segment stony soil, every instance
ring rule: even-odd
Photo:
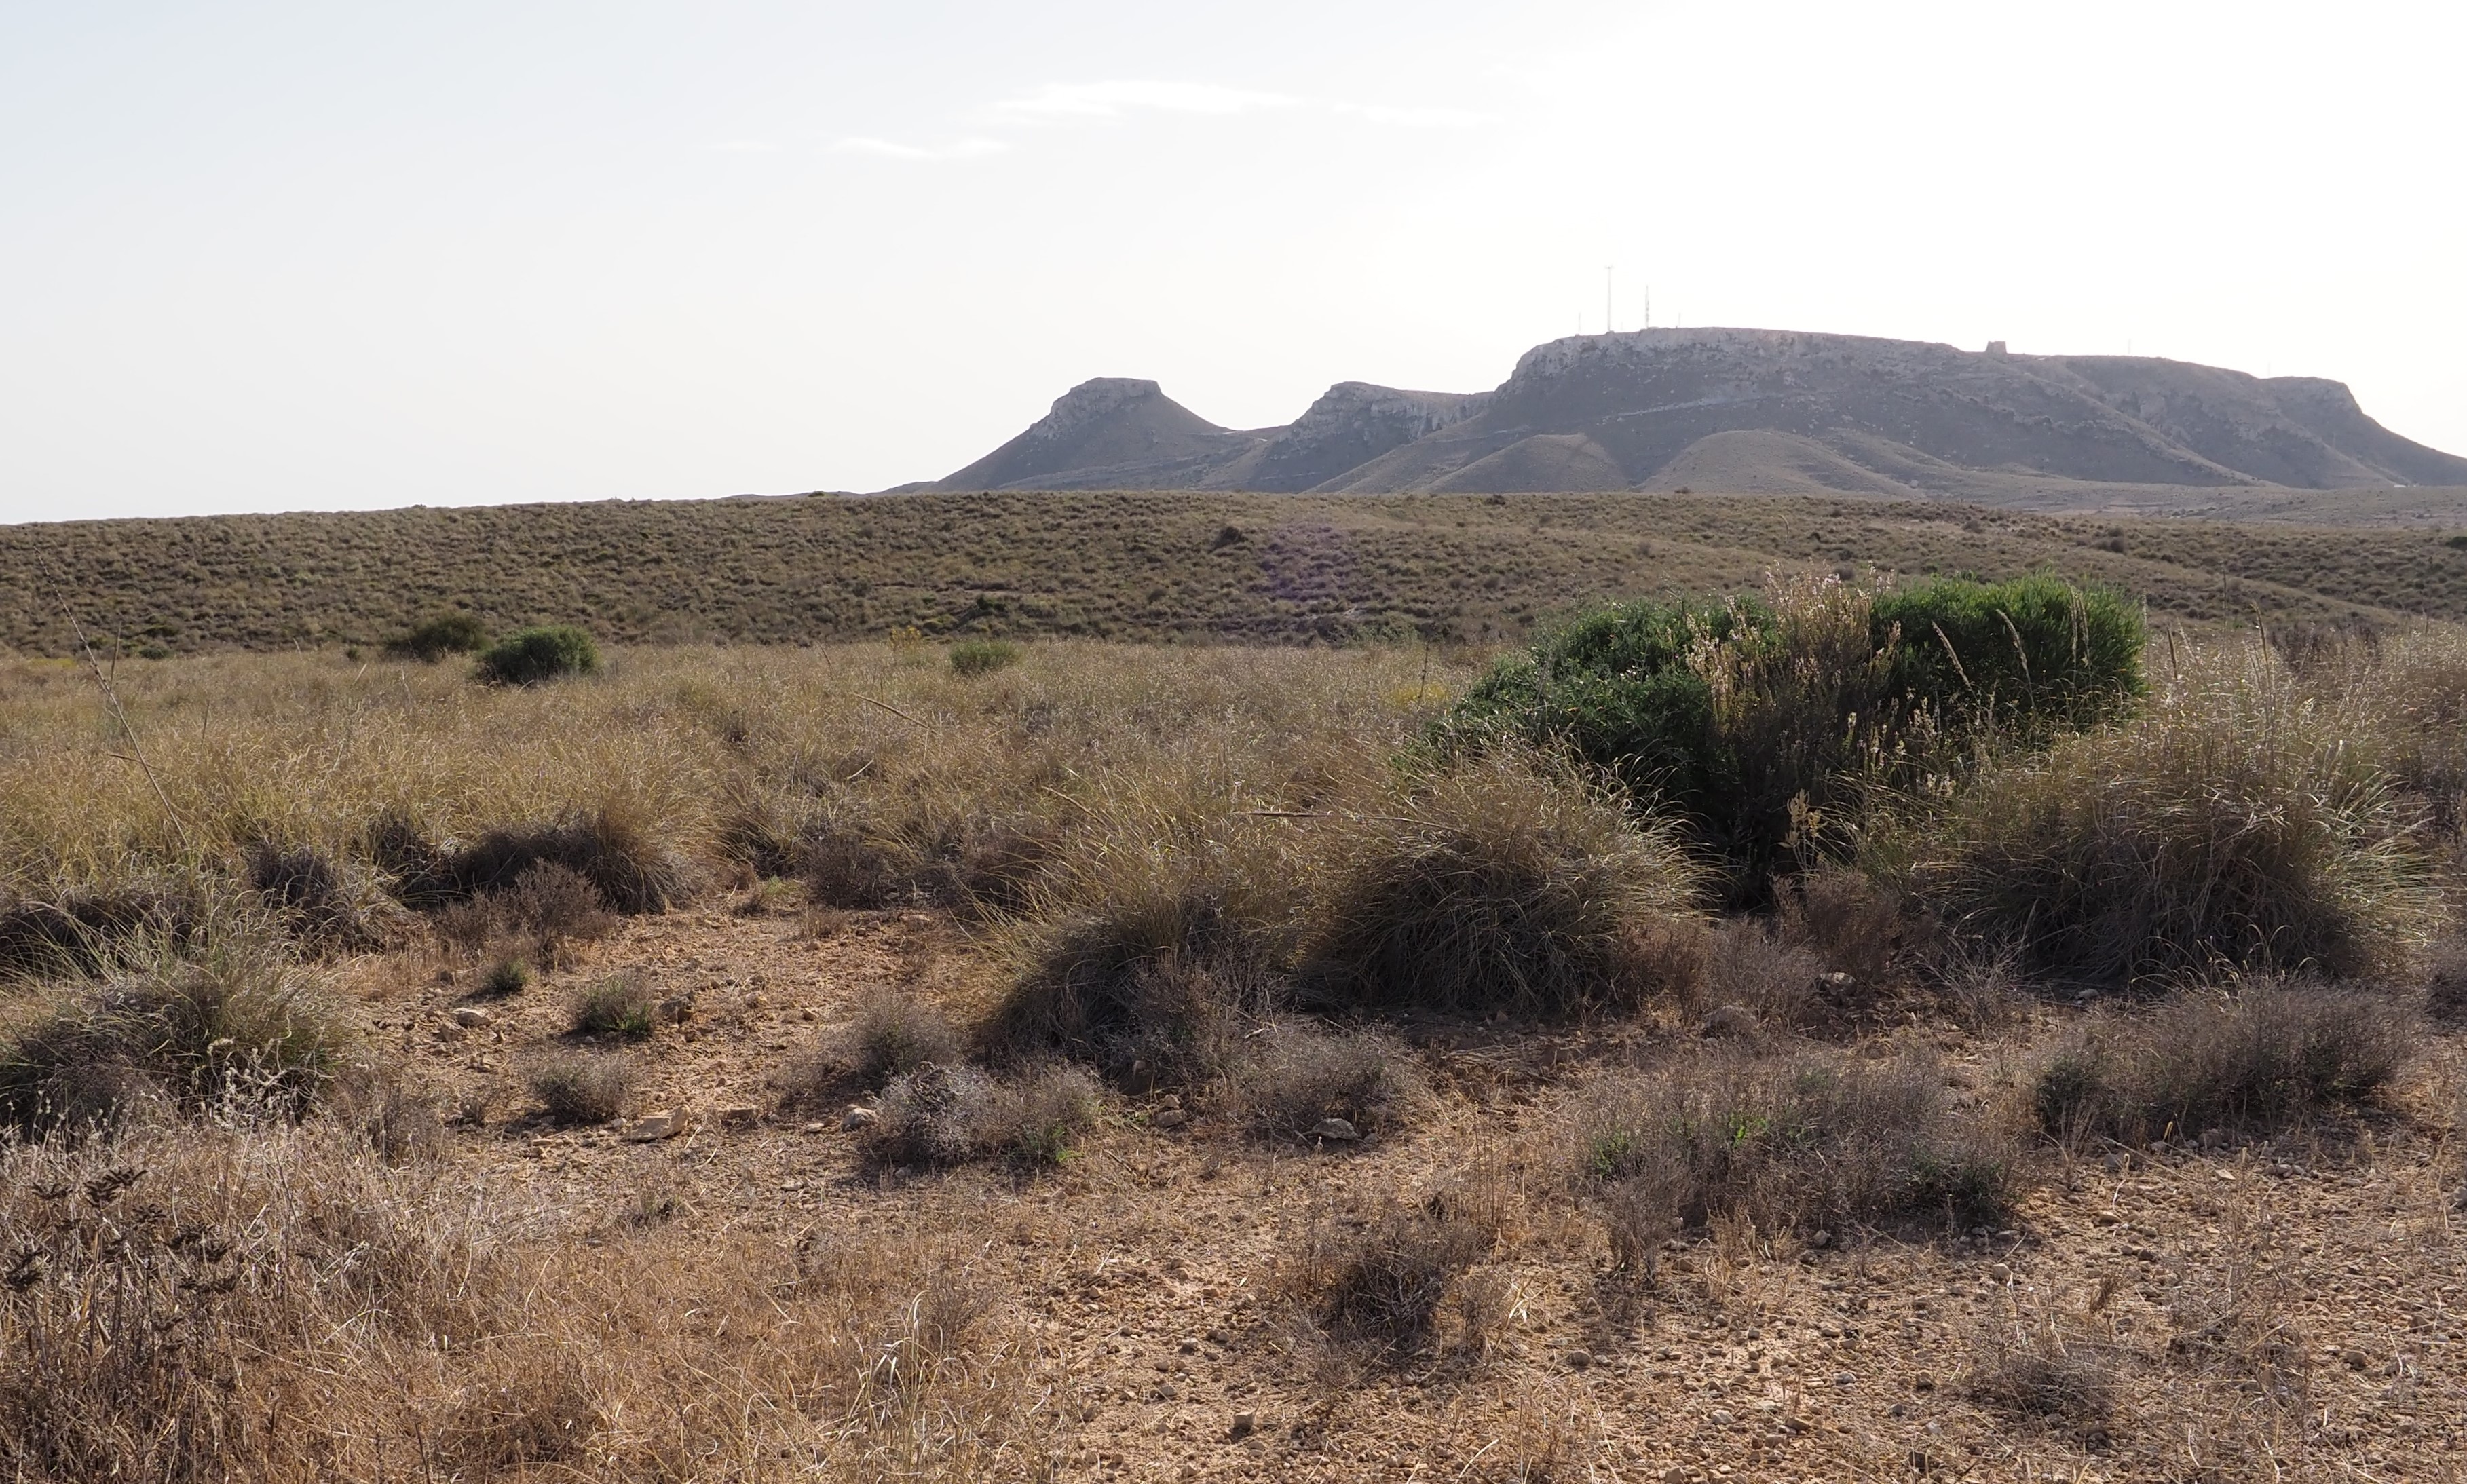
[[[1602,1229],[1561,1191],[1551,1133],[1572,1087],[1616,1063],[1683,1051],[1688,1029],[1558,1031],[1455,1023],[1408,1029],[1441,1095],[1406,1134],[1342,1148],[1262,1147],[1201,1116],[1159,1129],[1160,1102],[1114,1104],[1107,1126],[1062,1170],[1027,1178],[985,1169],[922,1177],[868,1169],[836,1119],[780,1113],[770,1079],[829,1042],[862,989],[884,980],[919,986],[964,1014],[976,977],[963,929],[926,912],[847,914],[816,933],[804,916],[700,911],[639,920],[519,996],[485,1001],[416,956],[362,962],[350,973],[385,1045],[480,1120],[456,1126],[446,1157],[563,1207],[586,1241],[621,1244],[651,1222],[781,1241],[838,1227],[962,1234],[1039,1349],[1062,1427],[1046,1441],[1061,1477],[1146,1479],[2449,1479],[2467,1477],[2467,1261],[2454,1131],[2464,1049],[2455,1035],[2436,1040],[2388,1114],[2248,1147],[2042,1152],[2034,1189],[2008,1228],[1952,1235],[1721,1231],[1677,1245],[1653,1286],[1610,1271]],[[1487,1268],[1500,1299],[1477,1343],[1457,1324],[1421,1353],[1381,1358],[1309,1340],[1274,1291],[1301,1229],[1451,1186],[1480,1188],[1501,1212],[1502,1240]],[[644,1107],[685,1113],[675,1137],[629,1143],[619,1129],[553,1129],[522,1091],[529,1067],[570,1045],[563,1005],[572,987],[622,966],[649,972],[663,996],[691,995],[691,1015],[629,1050],[648,1078]],[[1998,1338],[2051,1332],[2077,1367],[2114,1383],[2104,1412],[2000,1406],[1976,1384]],[[1931,1027],[1962,1095],[1994,1117],[2053,1010],[1987,1041]],[[490,1023],[458,1033],[452,1009],[483,1008]]]

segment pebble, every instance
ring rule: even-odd
[[[486,1010],[473,1006],[460,1006],[451,1011],[452,1022],[462,1028],[472,1029],[486,1027],[493,1023],[493,1017]]]
[[[1163,1129],[1173,1129],[1188,1123],[1190,1115],[1187,1111],[1179,1108],[1169,1108],[1158,1112],[1149,1120],[1152,1127]]]
[[[803,1135],[817,1135],[828,1132],[832,1126],[825,1122],[819,1121],[809,1121],[800,1125],[799,1132]]]
[[[1570,1368],[1579,1370],[1587,1369],[1593,1362],[1593,1358],[1588,1351],[1580,1348],[1569,1351],[1565,1359]]]
[[[760,1120],[761,1110],[756,1105],[731,1105],[718,1110],[716,1115],[722,1126],[736,1128],[751,1126]]]
[[[1312,1134],[1315,1138],[1327,1141],[1347,1142],[1357,1140],[1360,1136],[1354,1125],[1347,1119],[1335,1117],[1324,1119],[1313,1129]]]
[[[1249,1436],[1256,1430],[1256,1413],[1246,1411],[1234,1414],[1230,1429],[1230,1438],[1237,1441]]]

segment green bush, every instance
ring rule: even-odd
[[[417,623],[406,632],[388,641],[385,647],[389,654],[433,663],[454,653],[476,653],[489,646],[489,632],[479,618],[469,613],[458,611],[435,615]]]
[[[1751,894],[1784,853],[1857,793],[1851,777],[1909,783],[1947,766],[1953,747],[1985,727],[2034,739],[2111,716],[2141,692],[2139,615],[2116,595],[2036,575],[1996,585],[1946,580],[1882,594],[1830,579],[1778,582],[1764,596],[1711,601],[1622,603],[1580,615],[1494,665],[1436,728],[1431,740],[1443,749],[1480,746],[1502,735],[1565,748],[1616,777],[1630,794],[1673,807],[1727,860]]]
[[[490,684],[529,686],[562,677],[594,674],[600,669],[600,657],[592,636],[578,628],[561,625],[527,628],[500,641],[480,656],[478,677]]]
[[[1892,658],[1890,686],[1898,700],[1926,703],[1938,715],[1958,725],[1995,724],[2031,734],[2083,728],[2109,719],[2145,688],[2140,657],[2147,634],[2139,614],[2121,594],[2101,587],[2083,588],[2048,573],[1994,584],[1944,579],[1877,595],[1871,608],[1871,636]]]
[[[1006,668],[1017,663],[1022,656],[1021,646],[1004,640],[969,639],[954,643],[949,652],[949,661],[954,673],[962,676],[976,676]]]

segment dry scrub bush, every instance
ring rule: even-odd
[[[630,1104],[640,1082],[640,1072],[621,1055],[611,1053],[566,1052],[553,1057],[532,1072],[528,1085],[552,1120],[560,1124],[604,1123],[622,1114]]]
[[[0,1121],[30,1134],[108,1128],[144,1104],[163,1102],[196,1111],[237,1094],[296,1110],[306,1106],[343,1065],[355,1041],[341,1009],[317,993],[263,939],[230,930],[180,950],[158,942],[125,954],[101,982],[57,984],[18,1007],[14,1023],[0,1032]]]
[[[675,1228],[583,1247],[553,1210],[514,1203],[505,1192],[444,1162],[377,1163],[354,1122],[141,1125],[114,1144],[0,1145],[0,1473],[40,1484],[108,1478],[299,1484],[339,1478],[532,1475],[675,1479],[1024,1480],[1050,1476],[1062,1400],[1017,1332],[1004,1299],[944,1244],[905,1231],[891,1239],[810,1238],[792,1251]],[[955,1209],[923,1225],[964,1227],[970,1213]]]
[[[1386,1204],[1367,1218],[1348,1218],[1315,1209],[1298,1239],[1287,1246],[1273,1278],[1276,1292],[1295,1307],[1317,1336],[1402,1358],[1424,1345],[1455,1285],[1491,1250],[1491,1241],[1478,1226],[1437,1203]]]
[[[1604,1204],[1619,1257],[1632,1267],[1661,1226],[1704,1228],[1719,1219],[1746,1219],[1761,1229],[1814,1228],[1892,1222],[1967,1226],[2002,1219],[2017,1193],[2019,1156],[2010,1141],[1980,1118],[1951,1107],[1938,1066],[1915,1049],[1885,1061],[1814,1050],[1774,1057],[1724,1052],[1647,1074],[1605,1080],[1581,1100],[1573,1122],[1573,1174],[1580,1191]]]
[[[488,955],[545,967],[556,967],[570,959],[569,944],[601,938],[615,930],[615,920],[606,911],[596,887],[570,866],[543,860],[528,866],[506,887],[448,904],[434,914],[438,937],[451,949],[468,955]]]
[[[1664,828],[1633,821],[1619,801],[1548,754],[1496,749],[1410,782],[1383,814],[1351,817],[1328,881],[1310,908],[1311,929],[1298,971],[1306,995],[1324,1003],[1536,1015],[1633,1009],[1655,999],[1691,993],[1701,872]]]
[[[876,1119],[863,1133],[870,1157],[884,1163],[943,1167],[994,1159],[1024,1167],[1051,1166],[1069,1159],[1079,1137],[1095,1123],[1100,1110],[1100,1089],[1084,1069],[1065,1065],[1047,1066],[998,1078],[969,1065],[930,1064],[891,1080],[875,1106]]]
[[[1294,1023],[1278,1023],[1247,1040],[1227,1069],[1219,1104],[1234,1121],[1259,1137],[1303,1140],[1325,1119],[1341,1117],[1365,1135],[1390,1132],[1402,1125],[1428,1091],[1404,1045],[1378,1030],[1324,1031]]]
[[[52,883],[31,894],[0,886],[0,975],[17,977],[94,973],[133,939],[155,939],[176,944],[189,938],[214,911],[202,882],[193,878],[158,880],[128,879],[102,887]]]
[[[2410,836],[2411,818],[2365,746],[2369,719],[2311,701],[2266,647],[2249,644],[2200,653],[2166,678],[2139,720],[2060,741],[2046,753],[1992,771],[1937,821],[1916,877],[1949,919],[1970,933],[2015,942],[2035,969],[2112,983],[2158,974],[2229,967],[2307,969],[2343,977],[2397,969],[2423,941],[2437,906],[2425,858]]]
[[[2006,1414],[2028,1420],[2062,1425],[2094,1442],[2116,1408],[2116,1358],[2112,1347],[2095,1340],[2051,1307],[2033,1314],[2008,1299],[1972,1334],[1961,1385],[1972,1397]]]
[[[2197,991],[2148,1014],[2110,1014],[2095,1019],[2049,1059],[2034,1083],[2034,1108],[2041,1129],[2059,1137],[2103,1136],[2137,1144],[2156,1138],[2271,1133],[2329,1111],[2353,1108],[2372,1100],[2397,1076],[2412,1052],[2417,1028],[2406,1007],[2385,995],[2300,982],[2253,981],[2230,993]]]
[[[373,872],[349,863],[340,863],[313,846],[283,847],[260,841],[244,854],[246,885],[294,939],[315,949],[354,953],[380,948],[396,940],[407,926],[407,912],[382,890]]]
[[[960,1037],[937,1007],[905,992],[885,984],[868,991],[859,1001],[839,1060],[868,1089],[880,1089],[895,1077],[907,1075],[930,1064],[957,1064],[963,1054]]]
[[[1783,938],[1763,922],[1733,918],[1712,931],[1698,995],[1709,1007],[1739,1006],[1768,1025],[1803,1030],[1815,1029],[1834,1017],[1822,981],[1826,971],[1823,959],[1807,945]]]

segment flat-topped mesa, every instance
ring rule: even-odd
[[[1288,427],[1241,432],[1215,426],[1171,401],[1153,381],[1100,377],[1072,390],[1046,417],[982,461],[926,488],[1199,488],[1341,492],[1490,492],[1695,487],[1935,495],[1972,500],[2041,502],[2080,486],[2344,488],[2419,484],[2467,485],[2467,460],[2417,444],[2373,422],[2341,383],[2302,377],[2275,378],[2149,357],[2051,356],[1958,350],[1951,345],[1796,331],[1705,326],[1570,337],[1532,348],[1496,391],[1472,394],[1406,391],[1352,381],[1335,384]]]

